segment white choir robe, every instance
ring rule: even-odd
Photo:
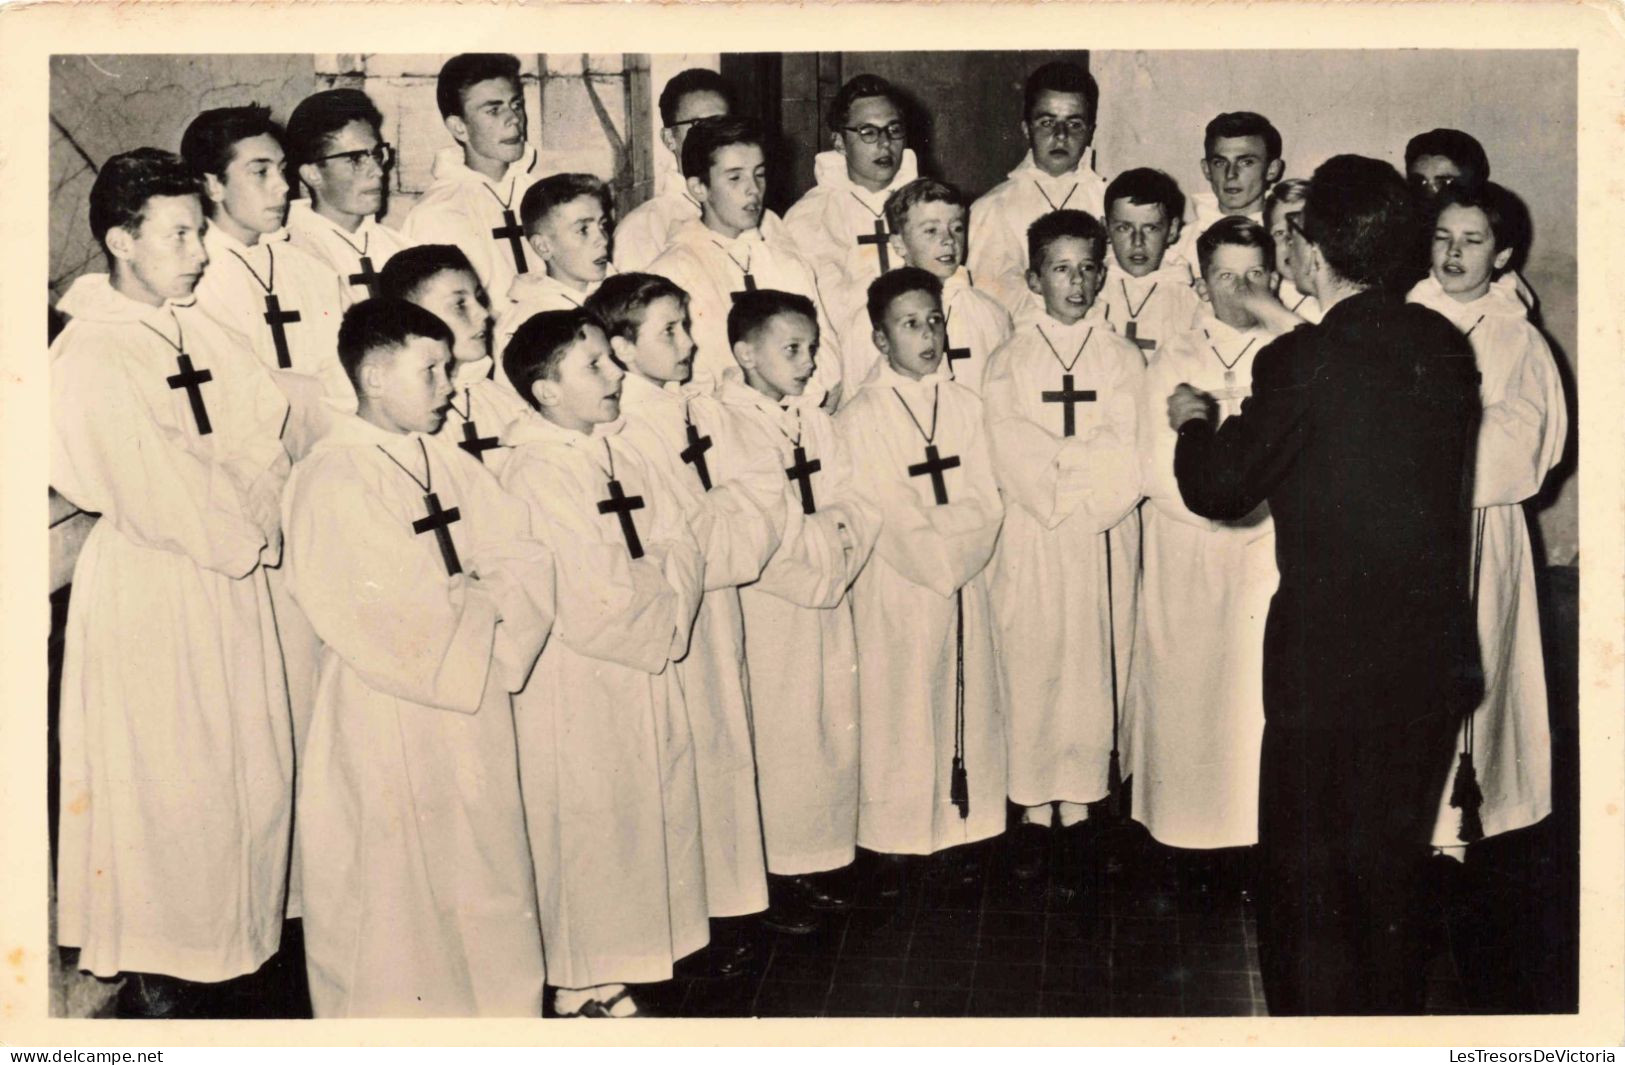
[[[290,586],[324,643],[315,715],[299,772],[298,817],[303,874],[305,947],[312,1003],[317,1017],[422,1016],[540,1016],[544,974],[533,873],[522,810],[511,694],[523,687],[553,622],[553,557],[531,534],[527,510],[466,454],[444,440],[390,432],[352,415],[340,419],[293,472],[283,502]],[[413,529],[428,513],[421,485],[426,453],[431,490],[444,510],[460,514],[448,529],[462,572],[449,576],[436,533]]]
[[[926,854],[996,836],[1005,829],[1006,755],[986,569],[1005,513],[994,479],[980,399],[963,385],[935,376],[913,382],[884,363],[836,418],[836,427],[856,460],[855,481],[860,496],[883,516],[874,554],[851,590],[859,662],[860,764],[859,845],[883,853]],[[956,592],[963,598],[964,758],[970,799],[967,819],[951,801],[956,711]],[[907,469],[926,460],[925,435],[909,415],[930,431],[934,396],[937,403],[935,442],[940,458],[957,457],[961,465],[942,473],[949,502],[938,506],[930,476],[911,477]]]
[[[1277,297],[1286,308],[1310,324],[1317,324],[1322,320],[1324,313],[1317,298],[1300,291],[1289,276],[1282,274],[1277,291]]]
[[[917,159],[913,150],[904,148],[898,172],[885,188],[875,193],[850,180],[845,155],[835,150],[820,152],[814,158],[815,184],[785,213],[784,222],[801,253],[812,263],[834,322],[844,322],[854,308],[865,304],[868,287],[883,271],[901,265],[889,243],[857,243],[860,237],[873,242],[877,222],[887,237],[891,233],[884,217],[884,204],[892,192],[919,177]]]
[[[1413,288],[1409,298],[1444,314],[1469,336],[1481,376],[1482,420],[1477,443],[1474,492],[1474,522],[1483,521],[1482,556],[1478,582],[1478,632],[1486,695],[1473,714],[1475,768],[1484,799],[1480,814],[1488,837],[1540,822],[1551,811],[1550,738],[1546,685],[1532,550],[1523,503],[1535,496],[1563,453],[1568,425],[1562,382],[1547,341],[1529,321],[1515,287],[1497,282],[1486,296],[1465,305],[1447,296],[1431,275]],[[1439,847],[1459,846],[1460,810],[1448,805],[1456,771],[1454,763],[1442,799],[1432,842]]]
[[[669,248],[647,269],[674,282],[688,293],[692,335],[697,346],[692,381],[714,392],[726,371],[736,367],[727,337],[727,320],[734,292],[744,291],[746,271],[758,289],[771,289],[800,294],[814,301],[821,339],[817,372],[809,385],[818,401],[840,383],[839,341],[835,334],[812,267],[791,242],[783,222],[765,215],[761,228],[747,232],[730,241],[698,221],[684,223],[674,232]]]
[[[1199,276],[1199,257],[1197,251],[1197,240],[1212,224],[1229,215],[1220,207],[1217,197],[1213,192],[1204,190],[1190,193],[1187,197],[1187,205],[1179,240],[1168,249],[1168,256],[1181,258],[1190,265],[1194,275]],[[1258,209],[1247,213],[1245,217],[1267,228],[1264,221],[1262,200]]]
[[[1195,515],[1185,507],[1172,469],[1177,433],[1167,423],[1167,398],[1182,381],[1215,396],[1221,403],[1220,419],[1235,414],[1250,391],[1252,361],[1273,335],[1260,330],[1237,331],[1207,313],[1184,332],[1167,337],[1147,370],[1140,426],[1140,452],[1145,495],[1143,576],[1134,659],[1135,712],[1128,722],[1132,756],[1124,771],[1134,775],[1132,816],[1165,846],[1202,849],[1253,845],[1257,840],[1260,750],[1263,732],[1263,647],[1265,620],[1278,582],[1273,523],[1264,503],[1238,522],[1216,522]],[[1232,383],[1212,347],[1234,362]]]
[[[1120,723],[1128,717],[1139,542],[1134,514],[1140,495],[1135,435],[1144,369],[1139,349],[1097,320],[1067,325],[1047,317],[1025,321],[989,361],[983,393],[995,477],[1006,500],[1005,525],[989,569],[1009,757],[1009,797],[1024,807],[1059,801],[1088,804],[1106,796],[1114,711]],[[1075,389],[1094,391],[1094,401],[1075,404],[1075,435],[1064,436],[1063,405],[1042,400],[1044,393],[1062,388],[1062,360],[1071,363]],[[1106,535],[1110,536],[1112,611],[1108,612]],[[1115,625],[1116,694],[1112,682],[1111,625]],[[1060,353],[1059,360],[1039,333],[1040,328]]]
[[[464,252],[493,303],[509,290],[516,275],[542,270],[542,264],[519,232],[516,243],[493,234],[508,225],[504,212],[511,212],[514,225],[523,228],[519,217],[522,200],[529,187],[544,176],[536,147],[528,146],[521,158],[510,164],[500,180],[494,182],[465,165],[461,147],[444,148],[436,154],[432,169],[433,182],[409,212],[402,227],[401,236],[406,245],[453,244]]]
[[[1153,358],[1159,344],[1175,334],[1187,330],[1200,313],[1202,304],[1192,285],[1191,269],[1184,260],[1166,257],[1160,267],[1144,277],[1132,277],[1111,257],[1111,268],[1097,297],[1097,306],[1114,331],[1135,343],[1146,363]],[[1131,324],[1135,335],[1128,337]]]
[[[572,989],[615,983],[669,980],[674,961],[705,945],[709,932],[694,752],[684,697],[672,660],[684,655],[703,589],[704,557],[685,524],[682,508],[629,445],[618,439],[619,421],[596,427],[592,436],[560,428],[533,413],[512,422],[503,439],[513,449],[501,483],[529,507],[535,534],[553,546],[557,558],[558,614],[553,634],[526,688],[514,699],[521,779],[536,870],[544,952],[551,984]],[[601,513],[597,504],[609,498],[607,446],[613,446],[613,471],[625,494],[645,503],[631,514],[644,554],[633,560],[617,515]]]
[[[60,712],[61,817],[58,863],[58,944],[80,947],[79,967],[106,978],[127,970],[213,983],[255,971],[279,948],[292,808],[294,741],[263,562],[277,561],[281,544],[278,504],[289,464],[278,438],[288,407],[262,366],[189,301],[154,308],[120,294],[99,274],[78,277],[57,308],[71,319],[51,347],[50,484],[76,506],[99,515],[76,561],[65,639]],[[178,320],[193,369],[213,376],[199,387],[211,431],[200,436],[188,392],[167,381],[179,372],[177,351],[147,327],[175,340]]]
[[[612,262],[618,272],[645,272],[671,242],[673,232],[682,223],[701,220],[701,206],[686,192],[686,184],[674,157],[668,152],[660,151],[658,156],[654,196],[634,208],[616,222],[613,238]]]
[[[495,476],[499,476],[510,451],[500,441],[509,424],[530,410],[529,404],[504,382],[492,377],[494,361],[488,357],[457,364],[453,367],[453,396],[441,428],[435,435],[452,443],[482,463]]]
[[[1050,176],[1035,165],[1030,150],[1008,178],[976,200],[971,207],[967,265],[981,287],[999,300],[1014,317],[1020,315],[1031,294],[1026,284],[1028,227],[1042,215],[1064,208],[1082,210],[1102,220],[1107,180],[1092,169],[1084,155],[1075,169],[1058,176]]]
[[[940,376],[957,381],[979,395],[988,358],[1013,332],[1011,316],[998,301],[976,286],[969,271],[961,267],[943,283],[942,303],[947,322],[948,357],[942,360],[939,371]],[[842,360],[841,379],[847,383],[842,395],[848,401],[884,360],[873,340],[874,329],[864,299],[851,313],[842,332],[839,353]]]
[[[799,397],[783,407],[732,376],[724,384],[718,399],[737,416],[738,440],[722,450],[725,470],[740,455],[775,454],[786,494],[786,528],[780,545],[757,582],[739,590],[747,637],[746,650],[767,868],[776,875],[799,875],[843,867],[853,861],[858,819],[858,656],[847,590],[868,559],[880,526],[880,514],[855,494],[851,457],[828,415]],[[815,513],[804,514],[800,483],[786,472],[795,465],[796,441],[820,468],[808,478]]]
[[[621,435],[682,503],[695,536],[706,556],[705,593],[694,627],[689,654],[678,665],[678,678],[685,692],[695,748],[710,917],[733,917],[757,912],[767,906],[762,830],[757,791],[739,586],[757,580],[779,543],[784,525],[784,495],[776,455],[762,455],[748,474],[723,479],[724,466],[716,451],[738,436],[728,423],[733,417],[706,391],[694,385],[661,387],[631,372],[624,378],[620,410],[626,423]],[[686,417],[713,443],[705,458],[713,471],[711,491],[703,491],[696,468],[679,458],[687,446]]]
[[[496,377],[507,385],[507,376],[500,368],[503,355],[509,342],[522,324],[536,314],[548,311],[580,309],[588,297],[596,291],[599,283],[592,284],[584,291],[579,291],[546,273],[539,265],[538,270],[516,277],[502,300],[495,301],[492,308],[496,318],[492,353],[498,364]]]
[[[315,211],[308,199],[297,199],[291,202],[287,219],[287,231],[292,244],[325,264],[338,276],[347,306],[371,297],[371,292],[365,278],[368,266],[373,274],[380,272],[391,257],[406,246],[400,235],[373,216],[364,217],[353,233]]]

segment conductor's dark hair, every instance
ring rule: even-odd
[[[360,373],[365,360],[374,353],[383,350],[398,350],[416,336],[444,342],[449,348],[454,342],[450,329],[438,316],[408,301],[385,297],[361,300],[346,311],[340,325],[337,342],[339,359],[351,383],[359,394],[361,390]]]
[[[603,331],[603,326],[589,310],[583,307],[537,313],[524,321],[510,339],[502,354],[503,369],[514,386],[533,408],[541,409],[533,393],[535,382],[545,379],[559,381],[560,367],[572,344],[585,339],[587,329],[592,328]]]
[[[1477,208],[1483,212],[1493,233],[1496,251],[1510,249],[1514,252],[1508,266],[1515,266],[1528,250],[1532,227],[1527,207],[1519,197],[1501,185],[1490,181],[1476,187],[1459,185],[1444,188],[1437,197],[1433,219],[1435,225],[1446,207]]]
[[[517,90],[521,85],[520,62],[514,55],[500,53],[464,53],[452,57],[441,67],[436,84],[436,102],[442,117],[462,116],[463,96],[466,90],[483,81],[500,78],[510,80]]]
[[[678,110],[683,100],[689,95],[704,92],[714,93],[724,99],[731,112],[733,105],[733,94],[731,86],[717,72],[704,68],[688,68],[672,77],[662,89],[658,102],[658,106],[663,126],[670,127],[677,121]]]
[[[765,149],[764,139],[758,126],[748,119],[732,116],[718,116],[697,121],[691,128],[682,146],[681,168],[685,178],[696,178],[707,183],[716,154],[725,148],[738,144],[754,145]]]
[[[1064,209],[1042,215],[1028,227],[1027,243],[1029,270],[1036,271],[1042,268],[1047,250],[1055,241],[1065,238],[1076,238],[1089,242],[1097,259],[1104,257],[1107,240],[1106,231],[1098,219],[1086,212],[1073,209]]]
[[[906,266],[882,274],[870,284],[867,293],[867,311],[872,327],[880,330],[887,311],[893,302],[904,295],[913,292],[927,292],[940,303],[942,292],[942,283],[936,276],[921,268]]]
[[[442,244],[429,244],[410,247],[393,254],[379,272],[379,291],[382,296],[409,301],[414,300],[425,283],[438,274],[448,271],[466,272],[478,280],[476,272],[464,253],[454,245]]]
[[[599,201],[607,218],[612,214],[613,206],[610,190],[604,182],[592,175],[581,173],[561,173],[548,176],[532,185],[521,199],[520,217],[526,234],[533,233],[553,210],[582,197],[591,197]]]
[[[877,74],[860,74],[846,81],[840,88],[827,109],[825,118],[828,129],[839,133],[847,124],[852,104],[860,99],[875,97],[885,97],[901,114],[904,109],[904,103],[891,83]]]
[[[1275,126],[1263,115],[1248,111],[1220,113],[1207,124],[1204,135],[1203,153],[1205,158],[1211,157],[1217,139],[1259,136],[1264,142],[1266,162],[1282,158],[1283,145],[1282,136]]]
[[[1066,61],[1055,61],[1041,66],[1029,75],[1024,85],[1023,120],[1031,120],[1038,96],[1044,92],[1050,92],[1082,95],[1087,120],[1092,127],[1095,122],[1098,108],[1099,90],[1096,81],[1088,71],[1078,64]]]
[[[1257,248],[1262,252],[1264,268],[1274,270],[1274,243],[1265,227],[1245,216],[1225,216],[1212,225],[1199,236],[1197,242],[1197,254],[1200,273],[1204,275],[1211,260],[1217,249],[1224,245]]]
[[[965,207],[965,199],[952,185],[929,178],[917,178],[896,189],[888,196],[883,209],[888,228],[893,233],[900,233],[907,219],[908,212],[915,206],[926,203],[947,203]]]
[[[1482,144],[1467,132],[1449,128],[1437,128],[1417,135],[1408,142],[1405,151],[1406,173],[1410,173],[1418,160],[1427,156],[1439,156],[1450,159],[1461,172],[1460,184],[1478,185],[1488,181],[1491,173],[1490,164]]]
[[[153,197],[173,197],[196,196],[201,201],[205,199],[202,181],[178,155],[158,148],[144,147],[113,156],[104,162],[95,179],[89,194],[88,217],[92,234],[106,251],[106,233],[115,226],[137,234],[145,219],[147,204]]]
[[[660,298],[675,297],[686,310],[689,300],[687,292],[666,277],[645,273],[630,272],[608,276],[585,302],[585,308],[593,313],[610,338],[619,337],[635,343],[648,306]]]
[[[212,109],[201,112],[188,124],[180,143],[180,155],[199,177],[208,174],[221,176],[232,161],[236,144],[243,140],[263,135],[271,136],[285,152],[286,144],[283,129],[272,120],[269,108],[252,104],[244,106]]]
[[[742,340],[750,340],[776,316],[791,314],[802,316],[813,324],[816,343],[818,329],[816,310],[811,300],[804,295],[769,289],[759,289],[741,293],[730,309],[727,320],[727,334],[730,347]]]
[[[313,162],[328,154],[336,135],[353,122],[360,121],[369,126],[376,137],[380,133],[383,121],[381,113],[364,91],[351,88],[338,88],[315,93],[301,101],[289,116],[286,130],[287,150],[295,166]]]
[[[1342,279],[1360,286],[1396,286],[1409,271],[1418,230],[1406,182],[1390,164],[1367,157],[1345,154],[1330,158],[1313,172],[1301,224],[1305,237],[1319,248],[1328,266]]]
[[[1114,178],[1107,187],[1104,202],[1107,214],[1115,201],[1123,199],[1136,206],[1160,205],[1164,210],[1165,218],[1170,223],[1183,218],[1185,198],[1176,181],[1163,171],[1146,167],[1124,170]]]

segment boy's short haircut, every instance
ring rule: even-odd
[[[1028,227],[1027,243],[1029,270],[1041,269],[1047,249],[1056,241],[1064,238],[1077,238],[1090,243],[1098,260],[1104,258],[1108,235],[1100,222],[1087,212],[1073,209],[1064,209],[1042,215]]]
[[[499,53],[465,53],[454,56],[443,65],[437,77],[436,90],[436,102],[442,118],[462,115],[463,95],[466,90],[484,81],[500,78],[509,79],[517,88],[521,86],[520,62],[514,55]]]
[[[875,97],[884,97],[901,113],[904,109],[904,102],[892,84],[882,77],[872,74],[860,74],[846,81],[839,89],[826,111],[826,125],[830,131],[840,133],[847,124],[851,107],[857,100]]]
[[[346,311],[340,325],[337,341],[339,359],[350,381],[359,394],[361,390],[360,372],[367,355],[384,348],[397,349],[405,345],[414,337],[423,337],[443,342],[450,348],[454,341],[449,327],[435,314],[406,300],[381,297],[359,301]]]
[[[688,293],[666,277],[646,273],[631,272],[608,276],[584,303],[610,338],[619,337],[636,343],[648,306],[662,298],[676,298],[686,309],[689,301]]]
[[[1176,181],[1163,171],[1141,166],[1121,172],[1107,186],[1103,203],[1107,213],[1114,202],[1122,198],[1136,206],[1159,205],[1163,207],[1166,220],[1170,223],[1183,217],[1185,206],[1185,198]]]
[[[1207,124],[1204,135],[1204,158],[1211,157],[1216,141],[1221,138],[1261,137],[1264,143],[1266,162],[1282,158],[1283,143],[1281,134],[1267,118],[1255,112],[1240,111],[1219,114]]]
[[[702,92],[714,93],[728,103],[730,110],[733,105],[732,88],[718,72],[703,68],[688,68],[672,77],[663,88],[659,96],[658,105],[663,127],[670,128],[675,124],[679,107],[687,96]]]
[[[176,154],[156,148],[144,147],[116,155],[106,160],[97,174],[89,194],[88,217],[93,236],[106,252],[106,233],[116,226],[136,234],[144,221],[148,201],[155,197],[197,196],[200,202],[206,198],[201,178]]]
[[[1029,75],[1024,85],[1023,119],[1030,120],[1038,97],[1042,92],[1050,92],[1081,95],[1084,100],[1084,107],[1089,125],[1093,126],[1097,116],[1099,93],[1098,86],[1091,74],[1083,67],[1069,61],[1056,61],[1042,65]]]
[[[735,116],[718,116],[695,121],[684,141],[680,163],[685,178],[695,178],[708,183],[710,170],[717,153],[723,149],[738,144],[753,145],[765,149],[764,139],[758,126],[750,120]]]
[[[952,185],[929,178],[922,177],[909,182],[893,191],[887,198],[883,210],[888,229],[893,234],[900,233],[907,219],[908,212],[915,206],[927,203],[948,203],[964,208],[966,204],[963,195]]]
[[[286,143],[283,129],[272,120],[269,107],[251,105],[212,109],[201,112],[187,126],[180,143],[180,155],[199,177],[208,174],[222,176],[232,160],[236,143],[243,140],[263,135],[271,136],[286,152]]]
[[[381,134],[383,118],[377,107],[364,91],[351,88],[338,88],[315,93],[301,101],[290,114],[286,127],[287,151],[294,166],[315,162],[328,154],[335,136],[353,122],[360,121],[368,125],[376,137]]]
[[[1266,193],[1264,204],[1264,217],[1267,222],[1278,208],[1283,205],[1299,204],[1305,201],[1308,195],[1310,183],[1308,179],[1300,178],[1289,178],[1278,182]]]
[[[1491,182],[1485,182],[1478,186],[1452,185],[1442,190],[1437,199],[1434,221],[1448,205],[1479,209],[1484,213],[1494,237],[1496,252],[1511,248],[1513,255],[1509,267],[1519,261],[1527,251],[1532,231],[1532,226],[1527,208],[1519,197],[1501,185]]]
[[[1332,157],[1315,170],[1302,215],[1301,229],[1308,240],[1319,248],[1327,265],[1343,280],[1364,286],[1397,285],[1411,271],[1418,230],[1408,184],[1391,165],[1368,157],[1346,154]]]
[[[523,227],[527,235],[534,233],[552,211],[581,197],[591,197],[598,200],[607,218],[613,211],[611,194],[607,185],[593,175],[581,173],[561,173],[548,176],[529,187],[521,201],[520,214]]]
[[[1477,139],[1462,131],[1448,128],[1437,128],[1417,135],[1408,142],[1405,151],[1406,173],[1410,172],[1418,159],[1428,156],[1440,156],[1451,160],[1461,172],[1461,184],[1479,185],[1490,179],[1490,165],[1483,147]]]
[[[872,327],[876,329],[882,328],[886,312],[894,301],[903,295],[918,291],[928,292],[940,303],[942,292],[942,283],[936,276],[921,268],[906,266],[882,274],[870,284],[867,293],[867,311]]]
[[[509,379],[531,407],[541,409],[533,393],[535,382],[545,379],[555,381],[559,380],[559,368],[570,346],[587,326],[603,329],[602,323],[587,309],[583,307],[540,312],[525,320],[510,339],[502,354],[502,366]]]
[[[379,272],[379,290],[382,297],[412,301],[423,285],[437,274],[449,271],[461,271],[473,276],[478,285],[478,276],[465,254],[457,246],[446,244],[429,244],[409,247],[392,255]]]
[[[769,321],[778,316],[788,314],[800,315],[813,323],[815,338],[817,333],[817,318],[814,303],[804,295],[769,289],[760,289],[743,293],[732,305],[727,318],[727,333],[730,347],[743,340],[751,340]]]
[[[1197,240],[1196,246],[1200,274],[1204,274],[1217,248],[1223,245],[1258,248],[1262,251],[1264,268],[1274,270],[1274,243],[1265,227],[1245,216],[1226,216],[1207,228]]]

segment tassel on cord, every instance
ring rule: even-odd
[[[964,690],[964,646],[963,590],[956,590],[956,620],[955,745],[951,768],[950,787],[950,800],[958,808],[961,819],[968,819],[970,805],[968,787],[968,775],[964,760],[965,699]]]
[[[1468,713],[1463,728],[1463,747],[1460,753],[1456,775],[1449,800],[1450,806],[1461,811],[1458,838],[1464,843],[1470,844],[1482,840],[1485,836],[1481,813],[1483,794],[1478,781],[1474,760],[1476,708]],[[1472,612],[1475,626],[1477,623],[1486,510],[1480,509],[1477,517],[1472,588]]]
[[[1112,743],[1108,766],[1108,794],[1107,811],[1112,820],[1120,820],[1124,817],[1123,800],[1123,779],[1121,770],[1119,744],[1119,700],[1115,643],[1115,620],[1110,529],[1104,533],[1106,549],[1105,553],[1107,570],[1108,626],[1111,672],[1111,686],[1113,707],[1112,724]]]

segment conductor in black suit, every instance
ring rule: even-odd
[[[1402,177],[1385,162],[1343,154],[1317,169],[1300,218],[1291,218],[1294,282],[1324,307],[1324,320],[1278,337],[1255,357],[1251,394],[1237,415],[1216,426],[1213,399],[1183,384],[1168,398],[1169,418],[1180,434],[1173,464],[1182,496],[1190,510],[1212,519],[1238,519],[1266,499],[1274,519],[1280,581],[1266,623],[1258,865],[1260,962],[1271,1015],[1419,1012],[1426,964],[1417,930],[1418,896],[1431,833],[1461,718],[1473,705],[1478,658],[1468,588],[1472,451],[1480,410],[1476,368],[1469,342],[1442,315],[1406,302],[1392,287],[1407,269],[1416,227]]]

